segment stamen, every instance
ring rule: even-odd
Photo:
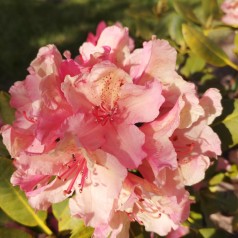
[[[138,195],[138,200],[135,204],[136,207],[139,212],[135,213],[131,212],[129,212],[127,214],[130,221],[136,221],[141,225],[143,225],[143,221],[136,215],[139,213],[145,213],[145,215],[151,216],[155,218],[160,218],[161,216],[161,210],[160,205],[156,204],[149,199],[145,198],[141,197],[143,196]]]
[[[81,171],[82,175],[81,182],[79,185],[80,188],[80,192],[82,192],[85,182],[86,178],[87,180],[88,170],[86,164],[86,163],[85,161],[83,168],[82,173]]]
[[[74,154],[72,154],[72,160],[64,164],[64,168],[62,173],[59,176],[58,174],[58,178],[64,181],[65,181],[70,178],[72,179],[67,189],[65,190],[64,191],[65,194],[70,194],[72,193],[72,189],[79,175],[81,174],[81,181],[79,185],[80,189],[80,192],[82,192],[85,182],[85,181],[87,178],[88,171],[86,159],[81,156],[77,156]]]
[[[34,180],[34,182],[31,187],[32,188],[28,190],[30,191],[33,191],[48,183],[51,177],[50,175],[42,175],[36,180]]]
[[[65,170],[60,176],[59,174],[58,178],[61,180],[66,181],[70,174],[71,175],[77,168],[78,167],[74,166],[72,168],[69,166],[67,166],[66,172]]]
[[[132,213],[127,213],[129,220],[133,222],[136,221]]]
[[[80,172],[81,168],[78,168],[76,174],[72,180],[70,184],[67,189],[68,190],[64,190],[65,195],[66,194],[70,194],[72,191],[73,186]]]

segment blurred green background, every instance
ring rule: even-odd
[[[182,35],[182,24],[187,23],[192,23],[197,25],[203,29],[209,37],[219,40],[226,39],[231,30],[226,27],[217,27],[217,22],[222,16],[219,6],[222,0],[214,0],[210,1],[204,0],[136,0],[0,0],[0,90],[8,91],[10,87],[15,81],[24,80],[27,74],[27,69],[31,61],[35,58],[40,47],[49,44],[55,44],[62,54],[66,50],[70,50],[73,58],[77,55],[79,46],[85,41],[89,32],[95,33],[97,24],[103,20],[108,24],[112,24],[118,21],[124,25],[129,27],[131,36],[136,40],[136,46],[140,46],[144,40],[149,40],[153,34],[162,39],[168,39],[178,52],[178,69],[184,78],[194,82],[200,86],[197,82],[203,80],[203,76],[210,79],[205,65],[205,61],[196,56],[188,51]],[[217,80],[209,80],[213,87],[219,87]]]
[[[156,1],[151,0],[147,1],[113,0],[22,0],[0,0],[0,81],[0,90],[7,91],[14,81],[23,80],[27,74],[27,68],[36,55],[39,47],[48,44],[55,44],[62,53],[67,49],[71,51],[73,56],[77,54],[79,46],[86,38],[89,31],[95,32],[98,21],[104,20],[109,24],[119,21],[125,24],[132,21],[128,9],[134,4],[136,5],[145,3],[146,7],[151,10]]]

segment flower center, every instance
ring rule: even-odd
[[[113,108],[107,108],[103,103],[99,106],[94,106],[92,109],[92,113],[95,118],[95,121],[103,126],[107,124],[105,123],[109,122],[107,121],[112,122],[115,118],[115,117],[118,112],[118,107],[116,103]]]
[[[80,192],[82,192],[85,182],[85,181],[87,178],[88,172],[87,163],[84,157],[80,155],[74,156],[76,155],[72,154],[72,160],[67,163],[64,165],[63,166],[62,172],[59,176],[58,174],[58,178],[64,181],[68,180],[70,178],[72,179],[67,189],[65,190],[64,191],[65,194],[70,194],[75,183],[75,182],[80,175],[81,177],[81,181],[79,185],[80,189]]]
[[[190,161],[190,158],[195,146],[194,142],[183,144],[184,143],[178,144],[178,137],[176,136],[175,135],[172,139],[173,145],[178,156],[178,159],[180,163],[186,163]]]
[[[133,208],[137,211],[133,213],[127,213],[128,217],[131,221],[136,221],[141,225],[143,225],[143,221],[140,218],[139,212],[140,213],[149,214],[148,216],[156,218],[156,219],[161,217],[161,215],[160,208],[150,200],[147,198],[143,198],[142,196],[138,196],[139,200],[135,203],[135,208]]]
[[[130,76],[122,70],[115,67],[108,67],[111,69],[105,71],[105,73],[100,76],[99,79],[94,82],[93,90],[92,90],[95,100],[91,111],[93,116],[95,117],[95,121],[103,126],[110,122],[114,121],[117,114],[117,118],[119,114],[118,102],[120,99],[121,92],[121,88],[126,82],[130,82],[131,80]]]
[[[191,154],[191,151],[192,153],[194,147],[194,143],[189,143],[184,145],[178,146],[180,145],[175,145],[175,149],[178,155],[183,156],[185,156]]]

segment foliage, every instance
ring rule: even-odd
[[[30,0],[21,1],[15,0],[1,0],[0,5],[0,25],[9,25],[0,29],[1,35],[0,46],[1,50],[0,67],[0,89],[7,91],[13,82],[23,78],[25,74],[25,69],[35,54],[39,47],[48,43],[54,43],[63,51],[68,49],[75,54],[76,47],[84,41],[90,31],[94,32],[97,24],[101,20],[105,20],[108,24],[118,21],[130,28],[130,33],[137,39],[136,44],[140,45],[145,40],[151,39],[151,35],[168,40],[176,49],[178,53],[177,70],[185,79],[195,83],[201,93],[210,87],[217,87],[223,95],[223,114],[215,120],[212,126],[221,139],[223,154],[207,172],[205,180],[191,188],[194,201],[192,205],[189,218],[184,225],[189,227],[190,231],[185,237],[201,237],[205,238],[220,237],[235,237],[238,232],[238,192],[237,188],[238,170],[238,154],[233,152],[237,151],[238,137],[238,45],[238,35],[235,28],[224,24],[221,20],[223,14],[220,8],[222,0],[132,0],[117,1],[113,0],[70,0],[66,1],[40,0],[36,1]],[[82,237],[86,238],[92,236],[92,228],[85,227],[82,221],[71,217],[68,208],[67,201],[52,206],[52,211],[44,212],[36,212],[30,207],[24,194],[18,187],[13,187],[10,183],[10,177],[14,170],[13,164],[4,146],[0,140],[0,237],[37,237],[43,233],[49,237]],[[13,123],[14,113],[9,104],[9,95],[2,91],[0,95],[0,117],[4,123]],[[130,229],[132,237],[149,237],[149,234],[140,227],[133,224]]]

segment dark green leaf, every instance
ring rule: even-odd
[[[182,67],[181,72],[184,76],[189,77],[190,75],[200,71],[205,67],[205,61],[203,59],[192,53],[191,53],[187,59],[185,64],[183,68]]]
[[[73,230],[71,235],[70,238],[91,238],[93,233],[93,228],[84,226],[79,226],[79,227]]]
[[[217,16],[219,15],[219,8],[217,2],[217,0],[202,0],[202,6],[204,17],[205,18],[207,23],[213,19]]]
[[[18,229],[8,228],[0,228],[0,237],[3,238],[31,238],[33,237],[29,234],[23,231]]]
[[[210,39],[218,44],[220,43],[218,42],[223,42],[223,44],[227,44],[224,42],[226,42],[228,38],[228,42],[230,37],[231,38],[233,34],[233,32],[231,28],[225,26],[222,26],[218,27],[205,30],[204,33]]]
[[[182,25],[184,22],[182,18],[176,14],[171,14],[169,19],[170,21],[168,26],[168,30],[171,38],[173,40],[179,45],[183,45],[185,44],[182,33]]]
[[[194,13],[192,7],[187,4],[187,2],[185,3],[181,1],[177,0],[174,0],[173,3],[173,5],[177,13],[183,17],[185,19],[189,21],[191,21],[195,23],[199,23],[199,21],[195,14]]]
[[[235,49],[234,47],[234,52],[238,57],[238,33],[237,31],[235,35],[234,41]]]
[[[14,118],[14,109],[11,108],[9,103],[10,99],[10,95],[8,93],[1,91],[0,92],[0,117],[2,118],[3,122],[7,124],[11,124],[13,122]]]
[[[5,146],[2,141],[2,137],[0,135],[0,157],[8,157],[9,155],[9,154]]]
[[[237,131],[238,127],[238,99],[234,99],[236,100],[224,100],[223,103],[223,113],[215,122],[213,127],[215,131],[219,134],[223,144],[223,148],[226,149],[229,147],[233,147],[234,145],[238,144],[238,135]]]
[[[236,196],[232,190],[229,190],[225,188],[222,189],[226,191],[222,191],[212,192],[208,190],[206,190],[202,191],[201,196],[201,200],[202,210],[205,215],[206,215],[206,219],[210,219],[210,214],[216,213],[219,212],[226,214],[233,214],[237,209],[238,205],[238,201]]]
[[[0,227],[3,227],[9,223],[13,221],[0,209]]]
[[[80,227],[84,227],[84,224],[82,220],[76,218],[71,216],[70,213],[68,202],[68,200],[66,200],[60,203],[54,204],[53,205],[52,207],[54,216],[57,218],[58,222],[58,227],[59,231],[70,230],[79,229]]]
[[[151,237],[150,232],[146,232],[144,228],[145,227],[140,225],[136,222],[134,222],[130,224],[130,228],[129,232],[130,234],[130,238],[149,238]],[[159,237],[156,234],[155,233],[155,238]]]

